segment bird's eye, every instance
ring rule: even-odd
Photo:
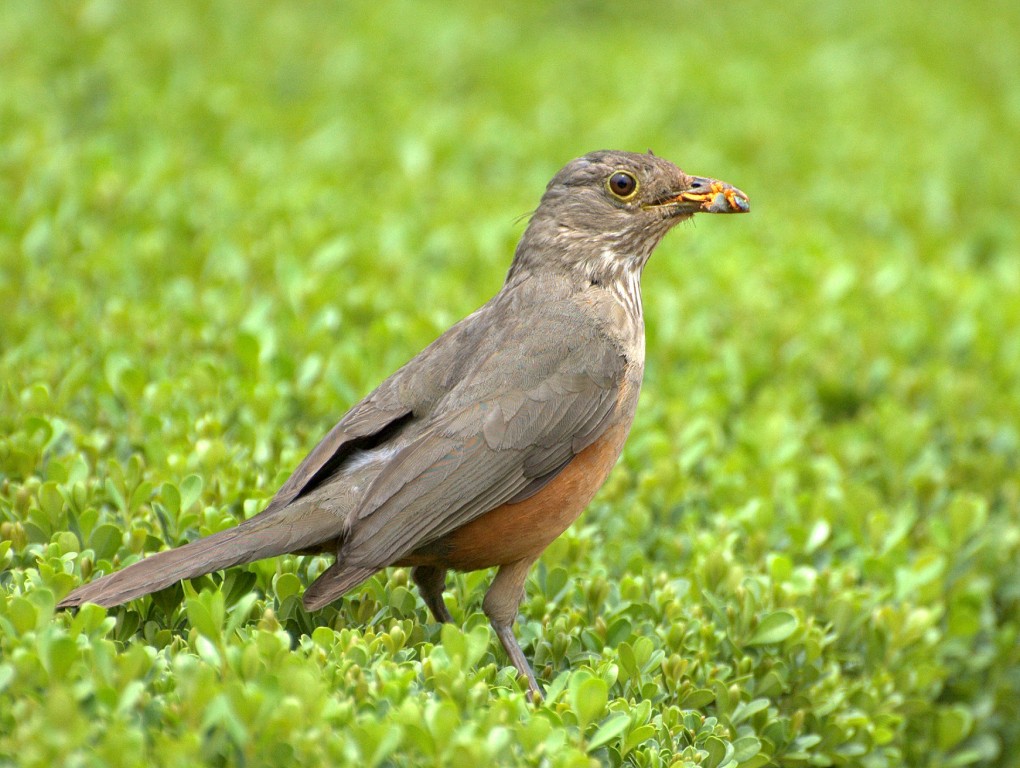
[[[638,184],[637,180],[632,174],[622,171],[617,171],[612,174],[607,181],[607,185],[611,193],[615,196],[621,199],[628,199],[634,195],[638,188]]]

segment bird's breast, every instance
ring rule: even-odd
[[[551,481],[537,493],[521,502],[502,504],[447,535],[421,547],[396,563],[408,566],[428,565],[469,571],[526,560],[535,560],[547,546],[570,526],[588,505],[618,460],[631,426],[636,395],[627,388],[621,393],[614,424],[598,439],[580,453]]]

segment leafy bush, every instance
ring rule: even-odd
[[[925,7],[910,3],[660,4],[528,3],[516,20],[488,5],[92,2],[7,3],[0,10],[0,307],[0,765],[443,765],[496,764],[677,766],[1012,766],[1020,749],[1020,324],[1018,234],[1020,11],[992,0]],[[402,568],[377,576],[343,603],[308,615],[299,594],[328,561],[288,556],[209,576],[117,609],[54,613],[55,602],[82,580],[232,525],[257,511],[344,408],[498,288],[526,213],[560,164],[590,149],[649,147],[693,170],[729,180],[751,194],[752,216],[699,222],[667,238],[644,277],[649,367],[641,407],[622,462],[580,522],[551,546],[530,578],[517,632],[549,695],[532,707],[480,613],[487,573],[458,574],[447,597],[456,625],[435,626]]]

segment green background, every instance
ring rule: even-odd
[[[1020,160],[1020,6],[1013,2],[519,3],[512,16],[483,2],[481,3],[4,2],[0,12],[0,765],[476,765],[919,766],[1020,765]],[[328,561],[288,556],[215,575],[115,610],[54,614],[53,604],[83,578],[233,524],[258,509],[347,406],[498,289],[525,219],[551,175],[570,158],[598,148],[652,149],[691,172],[723,178],[751,195],[751,216],[699,218],[667,237],[644,274],[648,369],[637,421],[621,462],[586,514],[547,551],[529,581],[517,632],[550,696],[531,707],[480,613],[487,573],[457,576],[447,597],[456,625],[437,628],[400,568],[378,576],[344,602],[309,616],[299,594]]]

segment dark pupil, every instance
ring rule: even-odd
[[[613,174],[611,181],[611,185],[614,191],[619,194],[624,196],[633,191],[635,182],[631,176],[623,173]]]

